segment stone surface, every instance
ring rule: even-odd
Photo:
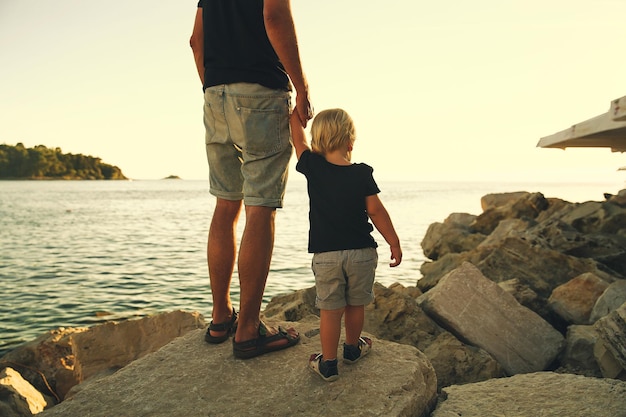
[[[594,348],[597,341],[597,333],[592,325],[570,325],[567,331],[565,348],[560,357],[560,371],[595,377],[603,377],[594,355]]]
[[[366,307],[364,330],[379,338],[416,347],[427,355],[436,372],[438,389],[448,385],[481,381],[503,375],[503,370],[499,363],[483,349],[465,344],[435,323],[417,304],[416,299],[422,294],[418,288],[406,288],[399,284],[392,284],[388,289],[377,282],[374,287],[375,301]],[[264,316],[274,320],[283,320],[287,317],[295,317],[298,321],[313,315],[314,320],[318,319],[319,312],[314,308],[315,287],[288,294],[274,297],[265,309]]]
[[[438,390],[446,386],[483,381],[493,378],[504,376],[504,371],[501,365],[490,355],[483,349],[462,343],[455,336],[448,332],[442,332],[424,351],[434,368],[437,376],[437,386]]]
[[[554,288],[585,272],[591,272],[607,282],[626,278],[626,208],[612,202],[591,202],[576,204],[553,198],[547,200],[539,193],[519,192],[487,195],[482,198],[483,213],[475,217],[471,224],[446,220],[443,224],[435,222],[423,239],[424,252],[432,261],[424,262],[420,268],[423,277],[416,284],[424,292],[435,286],[440,278],[467,260],[477,266],[486,277],[496,282],[516,279],[527,285],[546,301]],[[472,215],[455,213],[457,219],[470,219]],[[474,249],[470,243],[474,240],[483,240]]]
[[[457,253],[472,250],[485,239],[485,235],[472,232],[469,227],[471,223],[475,220],[476,216],[463,213],[453,213],[445,219],[443,223],[432,223],[429,227],[421,243],[425,255],[430,259],[435,260],[448,253]]]
[[[0,407],[1,415],[6,417],[11,416],[29,416],[42,412],[48,404],[44,396],[18,373],[13,368],[7,367],[0,371],[0,402],[3,404]]]
[[[539,213],[548,208],[549,203],[541,193],[515,192],[513,193],[506,193],[484,196],[481,200],[481,205],[484,211],[475,220],[470,227],[476,232],[486,235],[490,235],[502,220],[514,218],[533,219],[539,215]]]
[[[626,303],[617,309],[595,323],[594,327],[598,335],[598,339],[594,351],[596,358],[605,377],[626,379]]]
[[[48,393],[48,387],[41,382],[39,372],[43,373],[54,392],[50,393],[62,399],[73,386],[99,373],[111,373],[146,354],[157,350],[175,338],[184,334],[193,329],[205,327],[204,319],[200,314],[175,311],[139,319],[111,322],[89,328],[63,328],[49,332],[31,342],[27,343],[8,353],[1,359],[23,365],[19,370],[22,375],[36,386],[41,392]]]
[[[431,417],[494,417],[498,416],[515,417],[539,416],[544,417],[626,417],[626,382],[607,379],[592,378],[576,375],[541,372],[513,376],[508,378],[496,379],[477,383],[447,387],[443,391],[445,399],[439,403]]]
[[[339,365],[340,379],[329,384],[307,369],[306,365],[309,355],[320,350],[317,321],[296,323],[297,328],[303,335],[301,343],[295,347],[248,360],[233,359],[231,342],[211,346],[203,340],[204,330],[193,331],[173,341],[161,349],[134,362],[110,376],[87,383],[70,398],[57,406],[43,413],[42,417],[70,416],[169,417],[173,415],[190,417],[201,416],[328,416],[332,415],[387,416],[426,416],[436,400],[436,380],[433,368],[423,353],[413,347],[375,339],[372,352],[356,365]],[[277,323],[287,327],[294,323]]]
[[[442,278],[438,285],[419,298],[418,303],[433,319],[460,339],[489,352],[502,366],[509,375],[545,370],[554,361],[564,344],[563,336],[535,313],[519,304],[513,297],[493,282],[484,277],[478,269],[469,263],[465,263],[460,267]]]
[[[590,323],[594,323],[599,319],[607,315],[611,312],[615,310],[624,303],[626,302],[626,280],[620,279],[610,284],[608,288],[604,292],[597,300],[592,310],[590,317]]]
[[[554,289],[548,301],[550,308],[563,319],[569,323],[574,324],[588,324],[591,312],[597,300],[609,285],[608,283],[592,273],[584,273],[561,285]]]

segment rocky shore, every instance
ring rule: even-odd
[[[442,417],[473,416],[587,416],[626,417],[626,190],[601,202],[572,203],[527,192],[489,195],[482,197],[482,214],[453,213],[441,223],[432,223],[421,243],[429,262],[423,263],[416,287],[375,285],[375,300],[366,310],[365,333],[374,339],[373,353],[357,366],[340,366],[340,379],[330,385],[306,371],[306,357],[320,348],[318,312],[314,306],[314,287],[274,298],[263,312],[267,322],[295,326],[302,334],[302,342],[294,348],[245,361],[234,360],[230,343],[214,346],[203,342],[205,319],[197,313],[176,312],[85,329],[58,329],[26,344],[0,359],[0,416],[44,416],[330,416],[334,415]]]

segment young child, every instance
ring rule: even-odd
[[[355,129],[351,117],[342,109],[331,109],[320,112],[313,121],[311,127],[311,151],[308,146],[298,114],[295,110],[290,119],[293,142],[298,160],[296,169],[306,176],[310,205],[309,218],[310,222],[308,252],[314,254],[312,264],[316,285],[316,305],[320,310],[320,333],[322,352],[311,355],[308,367],[328,382],[338,379],[337,353],[341,330],[341,320],[344,315],[346,339],[343,351],[343,363],[353,364],[369,353],[373,344],[370,338],[361,337],[364,321],[365,306],[374,300],[373,287],[377,262],[377,244],[371,235],[373,229],[369,219],[391,247],[391,267],[398,266],[403,258],[399,240],[388,213],[377,195],[380,191],[373,178],[373,168],[363,163],[351,164],[351,154],[355,140]]]

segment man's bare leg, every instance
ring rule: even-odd
[[[246,222],[239,251],[238,266],[240,285],[240,308],[237,331],[235,337],[236,342],[248,341],[257,338],[260,321],[259,317],[262,299],[271,263],[274,241],[275,208],[256,206],[245,206]],[[276,329],[268,329],[270,334],[277,333]],[[289,333],[297,335],[296,331],[290,328]],[[288,343],[282,340],[275,343]]]
[[[236,253],[236,227],[241,207],[241,200],[231,201],[218,198],[211,223],[208,237],[207,252],[208,266],[213,303],[212,319],[214,323],[221,323],[228,322],[233,311],[230,295],[230,285],[234,268]],[[212,336],[222,336],[224,332],[211,331]]]

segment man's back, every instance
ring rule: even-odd
[[[285,70],[271,44],[265,31],[262,0],[201,0],[197,5],[203,9],[204,37],[204,64],[205,68],[204,87],[241,82],[257,83],[269,88],[276,89],[289,90],[289,80]]]

